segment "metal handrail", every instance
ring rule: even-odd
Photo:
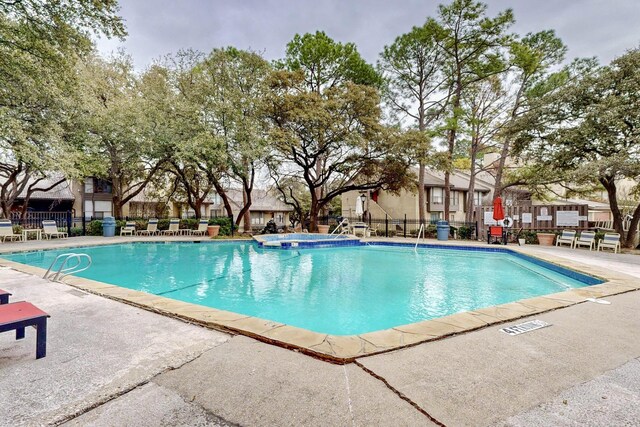
[[[417,253],[417,248],[419,241],[421,235],[424,235],[424,223],[421,223],[417,238],[416,243],[413,251]]]
[[[338,229],[340,226],[341,232],[335,237],[337,237],[340,235],[345,234],[349,231],[345,231],[344,227],[345,223],[348,225],[348,219],[345,218],[338,224],[330,234],[329,236],[332,236]]]
[[[67,275],[87,270],[92,265],[92,259],[88,254],[78,253],[64,253],[66,254],[61,254],[56,257],[43,277],[43,278],[55,281],[61,279]],[[55,273],[51,271],[62,257],[64,258],[58,269]],[[66,266],[70,259],[74,259],[76,262],[74,265]],[[86,266],[78,268],[82,263],[83,258],[88,261]]]

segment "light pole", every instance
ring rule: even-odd
[[[366,194],[362,193],[359,198],[362,205],[363,211],[362,217],[362,221],[365,222],[365,212],[368,212],[368,207],[367,205],[365,210],[365,202],[367,199]]]

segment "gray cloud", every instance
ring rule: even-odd
[[[250,0],[242,1],[220,0],[160,1],[123,0],[120,14],[125,18],[130,37],[123,43],[112,40],[98,39],[98,50],[105,55],[122,45],[133,57],[137,68],[142,69],[155,59],[183,48],[191,48],[207,52],[216,47],[232,46],[263,52],[267,60],[283,57],[286,44],[295,34],[323,30],[331,37],[342,42],[354,42],[363,56],[372,63],[376,61],[383,46],[392,43],[397,36],[424,22],[427,16],[435,16],[439,2],[421,0],[316,0],[280,0]],[[513,31],[523,34],[552,28],[569,47],[569,58],[595,56],[605,63],[640,44],[640,26],[636,24],[640,16],[640,1],[636,0],[547,0],[525,1],[491,0],[487,2],[491,16],[509,7],[513,8],[516,19]]]

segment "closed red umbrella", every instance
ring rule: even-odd
[[[497,221],[503,220],[505,218],[504,209],[503,211],[502,201],[500,197],[498,197],[494,200],[493,205],[493,219]]]

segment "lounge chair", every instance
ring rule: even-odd
[[[501,243],[506,245],[507,241],[505,230],[505,228],[501,226],[490,226],[487,235],[487,240],[489,244],[494,243]]]
[[[67,238],[68,236],[67,232],[63,232],[59,231],[56,222],[53,220],[42,220],[43,229],[42,233],[45,239],[51,239],[52,237],[63,238]]]
[[[0,333],[15,330],[17,340],[25,338],[25,328],[29,326],[33,326],[37,329],[36,342],[36,360],[46,356],[47,318],[51,316],[28,302],[16,302],[7,304],[0,305]]]
[[[121,228],[120,232],[120,236],[128,235],[133,236],[136,230],[136,222],[134,221],[127,221],[125,226]]]
[[[7,291],[0,289],[0,305],[4,304],[8,304],[9,300],[9,298],[12,294]]]
[[[599,251],[606,248],[613,249],[614,253],[620,252],[620,233],[605,233],[604,237],[599,242],[597,247],[597,251]]]
[[[189,230],[189,234],[192,235],[205,235],[207,231],[208,224],[208,220],[206,219],[200,219],[198,224],[198,228],[194,230]]]
[[[561,235],[556,238],[556,246],[559,246],[563,244],[567,244],[572,248],[574,247],[576,232],[575,230],[563,230]]]
[[[590,251],[594,249],[595,245],[595,232],[591,231],[584,231],[574,240],[574,248],[577,248],[579,246],[588,246]]]
[[[180,232],[179,227],[180,220],[176,218],[171,218],[173,219],[170,219],[169,229],[168,230],[164,230],[160,233],[163,235],[179,235]]]
[[[352,230],[352,234],[356,236],[361,233],[362,237],[366,237],[368,227],[366,223],[362,222],[356,222],[351,226]]]
[[[158,223],[158,219],[154,218],[150,219],[147,224],[147,228],[144,230],[139,230],[135,233],[138,235],[149,235],[147,236],[156,235],[158,232],[157,227]]]
[[[0,237],[2,238],[2,242],[6,241],[6,239],[10,239],[11,241],[18,240],[22,240],[22,235],[13,233],[13,226],[11,220],[6,219],[2,219],[0,222]]]

